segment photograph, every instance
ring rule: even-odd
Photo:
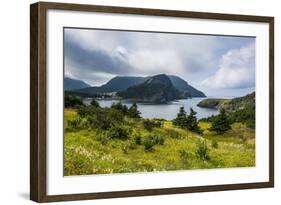
[[[70,27],[63,27],[63,67],[64,107],[63,172],[64,176],[156,172],[256,167],[255,116],[256,36],[215,35],[211,34],[164,32],[132,30],[122,30]]]

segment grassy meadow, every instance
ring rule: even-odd
[[[231,129],[222,134],[218,134],[210,130],[211,122],[198,122],[201,132],[197,133],[177,127],[170,121],[161,120],[153,121],[140,118],[135,118],[128,115],[123,115],[110,109],[100,108],[65,108],[64,113],[64,176],[99,174],[140,172],[201,169],[243,167],[248,167],[255,166],[255,130],[247,127],[244,123],[240,122],[231,123]],[[104,113],[101,117],[99,113]]]

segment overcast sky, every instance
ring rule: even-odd
[[[66,28],[64,31],[64,47],[65,69],[65,76],[76,79],[82,80],[93,86],[97,86],[105,83],[112,78],[116,76],[147,76],[164,73],[179,76],[198,89],[203,91],[208,96],[242,96],[255,90],[255,38],[245,37],[218,36],[186,34],[176,34],[141,32],[117,31],[86,29],[74,29]]]

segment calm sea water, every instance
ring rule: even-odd
[[[142,118],[150,118],[148,119],[157,118],[163,118],[167,120],[171,120],[175,118],[177,115],[181,106],[184,106],[185,109],[188,114],[191,108],[197,112],[197,118],[199,119],[207,117],[218,114],[218,111],[214,109],[205,108],[201,108],[196,105],[202,100],[207,98],[192,98],[190,99],[184,99],[176,101],[171,102],[167,104],[153,104],[141,103],[137,103],[138,107],[138,109],[141,113]],[[98,100],[99,105],[102,107],[110,107],[115,101],[115,103],[120,101],[117,100]],[[126,101],[121,101],[122,103],[123,104],[128,106],[129,108],[132,104],[133,103]],[[83,100],[85,104],[89,104],[91,100],[92,99],[88,98]]]

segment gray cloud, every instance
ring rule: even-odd
[[[80,69],[85,69],[88,71],[98,71],[112,74],[113,73],[115,74],[126,73],[127,71],[130,67],[126,62],[115,56],[111,55],[105,51],[98,49],[87,50],[72,42],[66,41],[65,44],[65,58],[72,61],[73,63],[74,61],[79,68]]]
[[[97,30],[91,29],[65,29],[64,36],[64,42],[65,74],[71,77],[80,79],[93,85],[99,85],[104,83],[116,75],[151,75],[161,73],[171,74],[180,76],[189,82],[196,83],[208,78],[218,70],[221,57],[229,50],[236,48],[249,42],[252,39],[242,38],[224,37],[200,35],[196,35],[138,32]]]

